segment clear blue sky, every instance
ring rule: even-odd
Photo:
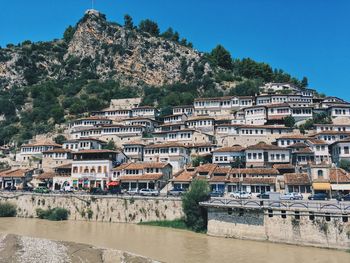
[[[127,13],[131,15],[136,23],[143,19],[148,18],[157,21],[163,31],[170,26],[179,31],[181,35],[194,43],[195,48],[201,51],[209,51],[219,43],[223,44],[226,48],[230,50],[233,57],[250,57],[258,61],[266,62],[274,67],[281,68],[297,77],[307,76],[311,87],[323,92],[350,100],[349,72],[350,68],[350,0],[207,0],[95,0],[95,8],[108,16],[108,20],[123,23],[123,15]],[[0,31],[0,45],[4,46],[8,43],[17,43],[28,39],[34,41],[43,41],[61,37],[64,30],[70,24],[74,25],[83,15],[85,10],[91,7],[91,0],[1,0]]]

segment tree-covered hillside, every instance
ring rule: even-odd
[[[36,42],[26,41],[17,45],[10,44],[0,50],[0,115],[3,119],[0,123],[0,145],[12,142],[19,144],[38,134],[46,133],[55,129],[55,124],[61,124],[92,110],[99,110],[107,107],[111,99],[142,96],[144,105],[157,105],[163,114],[169,113],[172,106],[192,103],[194,98],[225,95],[255,95],[260,85],[267,82],[292,82],[301,86],[307,86],[307,78],[300,81],[281,70],[275,69],[265,63],[259,63],[249,58],[241,59],[233,58],[223,46],[219,45],[209,53],[203,53],[196,51],[188,40],[180,37],[179,33],[171,28],[161,33],[156,22],[147,19],[135,26],[130,15],[125,16],[124,25],[106,21],[105,15],[95,12],[88,12],[75,26],[69,26],[65,31],[62,39],[49,42]]]

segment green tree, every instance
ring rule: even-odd
[[[154,36],[159,36],[159,33],[160,31],[157,23],[148,19],[144,20],[142,20],[139,25],[139,30],[146,32]]]
[[[243,158],[236,157],[238,158],[234,158],[233,162],[230,163],[232,164],[230,164],[232,168],[241,168],[245,167],[245,164],[243,160],[241,159]]]
[[[261,84],[261,82],[252,80],[247,80],[245,81],[240,83],[235,87],[231,89],[229,93],[230,95],[249,96],[253,96],[259,93],[259,88]]]
[[[296,122],[294,118],[295,117],[289,116],[288,116],[284,118],[283,121],[285,126],[288,127],[293,128]]]
[[[66,43],[69,43],[73,37],[75,32],[76,31],[74,27],[70,26],[68,26],[68,27],[65,31],[63,37],[63,38]]]
[[[161,34],[161,37],[166,38],[164,39],[172,40],[174,35],[174,31],[170,26],[166,31]]]
[[[59,135],[54,138],[55,143],[63,145],[61,144],[65,143],[63,142],[67,140],[65,136],[63,135]]]
[[[300,83],[302,88],[304,88],[308,87],[308,78],[304,76],[302,80],[301,79],[301,83]]]
[[[185,216],[185,222],[188,227],[197,232],[205,231],[207,226],[207,213],[206,209],[200,206],[199,203],[205,201],[209,199],[209,186],[206,180],[197,180],[199,179],[192,181],[191,186],[189,191],[183,195],[182,201],[182,205]]]
[[[340,160],[339,167],[347,171],[348,172],[350,172],[350,161],[345,159],[341,159],[343,160]]]
[[[200,156],[198,156],[192,159],[192,165],[193,167],[197,167],[201,165],[202,164],[209,163],[211,162],[211,158],[208,154],[208,157]]]
[[[180,36],[178,32],[176,31],[173,36],[172,39],[173,41],[178,42],[179,42]]]
[[[108,150],[112,150],[112,151],[116,150],[117,147],[116,146],[113,140],[112,140],[108,141],[108,142],[103,148]]]
[[[124,17],[124,27],[129,30],[135,29],[134,28],[134,26],[132,18],[130,15],[126,14]]]
[[[218,45],[211,51],[210,56],[211,60],[217,65],[222,68],[229,70],[231,70],[233,65],[232,62],[232,60],[230,52],[225,49],[222,45]]]

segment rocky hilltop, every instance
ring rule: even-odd
[[[171,28],[161,33],[157,23],[148,19],[142,20],[138,26],[134,26],[131,16],[125,15],[123,26],[117,23],[107,21],[105,15],[95,10],[88,10],[76,25],[67,27],[62,38],[46,42],[34,42],[27,40],[17,45],[9,44],[0,50],[0,144],[20,145],[37,135],[52,132],[59,129],[59,125],[68,121],[107,107],[111,99],[122,98],[142,97],[141,105],[153,105],[160,109],[161,117],[170,114],[172,106],[193,104],[194,98],[233,95],[251,96],[258,93],[262,84],[269,82],[290,82],[303,87],[307,86],[307,79],[299,80],[279,69],[273,69],[270,65],[247,58],[242,59],[232,58],[230,53],[221,45],[216,46],[209,54],[196,51],[190,43]]]
[[[185,81],[183,70],[189,72],[193,71],[193,65],[200,62],[203,55],[195,50],[172,41],[150,35],[146,32],[142,32],[136,29],[128,29],[115,23],[108,22],[104,15],[95,10],[88,10],[83,17],[74,28],[74,33],[69,41],[62,40],[34,43],[27,41],[18,46],[8,45],[8,47],[0,50],[0,87],[7,89],[16,86],[31,85],[44,80],[58,80],[67,78],[78,77],[84,74],[91,78],[103,80],[111,79],[118,80],[127,85],[146,84],[156,86]],[[211,69],[206,63],[206,71]]]

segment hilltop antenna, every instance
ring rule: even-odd
[[[93,10],[94,8],[94,2],[96,1],[92,0],[91,1],[91,5]]]

